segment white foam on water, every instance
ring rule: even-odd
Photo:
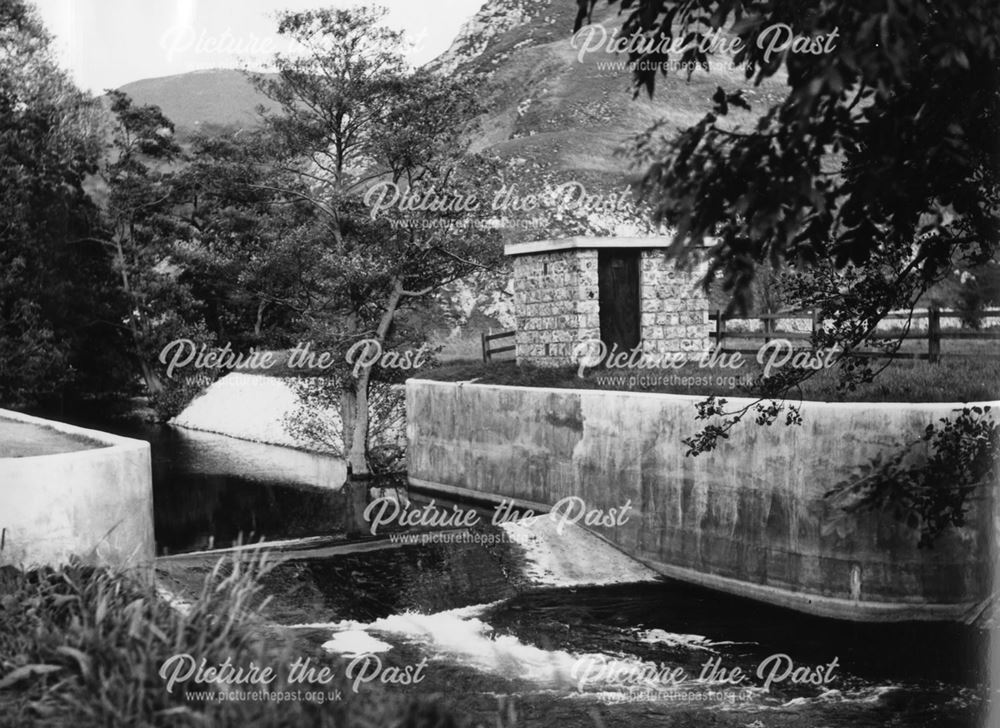
[[[480,617],[493,605],[478,605],[428,615],[415,613],[396,614],[367,623],[347,620],[327,625],[337,634],[373,633],[382,639],[420,644],[434,662],[446,660],[506,679],[529,681],[539,688],[593,696],[596,691],[613,692],[617,695],[639,690],[652,700],[678,690],[697,692],[712,690],[711,686],[695,682],[692,674],[681,684],[673,685],[665,674],[675,666],[666,666],[624,655],[578,654],[559,649],[545,649],[524,642],[512,635],[496,634],[494,628]],[[317,627],[321,625],[296,625],[296,627]]]
[[[557,529],[560,524],[546,514],[500,524],[510,539],[525,550],[529,565],[524,574],[536,585],[561,587],[570,586],[623,584],[659,580],[660,574],[622,552],[600,537],[574,524],[566,524]]]
[[[639,633],[638,640],[645,643],[654,644],[662,644],[672,647],[683,647],[695,650],[703,650],[711,652],[717,652],[713,648],[718,645],[731,643],[724,642],[716,643],[701,635],[689,634],[671,633],[661,629],[651,629]]]
[[[446,658],[488,673],[510,678],[520,678],[546,685],[568,688],[571,683],[569,673],[576,658],[565,651],[549,651],[522,642],[515,637],[507,635],[495,635],[493,627],[478,617],[490,605],[478,605],[434,614],[403,613],[379,619],[367,624],[348,620],[335,625],[335,629],[351,631],[363,630],[423,645],[438,659]]]
[[[638,632],[638,641],[653,644],[663,644],[669,647],[681,647],[696,650],[703,650],[714,653],[718,651],[714,648],[730,645],[740,645],[757,644],[753,642],[713,641],[701,635],[673,633],[660,629],[651,629]]]
[[[343,632],[335,633],[331,639],[321,645],[325,651],[337,653],[345,656],[352,657],[363,654],[379,653],[386,652],[392,649],[392,645],[376,638],[362,630],[348,630]]]
[[[800,707],[813,704],[826,703],[850,703],[873,704],[880,702],[885,695],[905,688],[901,685],[891,684],[887,685],[867,686],[850,690],[827,689],[815,696],[793,698],[777,706],[769,706],[775,709],[782,709],[792,707]]]
[[[362,629],[369,629],[374,623],[364,623],[354,620],[329,621],[283,625],[285,629],[331,629],[335,631]],[[441,615],[451,615],[461,618],[477,617],[502,603],[501,600],[489,603],[468,606],[437,613]]]

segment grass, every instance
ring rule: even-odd
[[[335,669],[336,679],[322,690],[343,689],[344,700],[335,702],[295,701],[205,701],[192,693],[197,690],[218,690],[220,686],[179,681],[169,694],[160,671],[166,659],[186,653],[212,667],[230,659],[233,667],[273,666],[278,679],[268,685],[233,686],[225,689],[264,689],[274,692],[303,689],[303,684],[288,684],[288,665],[303,653],[293,654],[293,642],[266,620],[266,600],[261,599],[260,579],[271,569],[265,555],[255,550],[247,557],[234,556],[218,563],[189,602],[176,606],[158,594],[155,585],[133,574],[78,564],[26,572],[3,566],[0,575],[0,726],[361,726],[412,725],[415,715],[435,714],[441,721],[433,725],[457,725],[436,706],[373,684],[355,695],[342,678],[343,669]],[[334,658],[316,655],[327,664]]]
[[[670,370],[588,370],[583,378],[579,378],[575,367],[541,367],[502,362],[487,364],[475,361],[447,363],[433,369],[421,370],[417,377],[443,381],[476,381],[483,384],[582,389],[605,389],[657,393],[728,396],[757,396],[760,390],[740,385],[761,372],[757,364],[734,370],[702,368],[692,365]],[[815,401],[879,402],[964,402],[997,400],[1000,394],[1000,359],[959,359],[938,364],[908,361],[895,361],[871,383],[860,385],[853,391],[842,391],[838,386],[838,370],[834,368],[821,371],[802,385],[801,399]]]

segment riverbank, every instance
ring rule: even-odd
[[[0,655],[0,726],[122,725],[148,727],[163,725],[268,726],[290,725],[335,726],[397,723],[420,703],[416,698],[374,683],[361,692],[351,691],[343,674],[343,661],[334,662],[331,678],[320,686],[288,672],[295,659],[331,659],[318,649],[302,654],[302,645],[273,629],[263,614],[260,581],[268,572],[267,560],[257,553],[245,559],[230,558],[205,576],[201,588],[182,601],[163,598],[153,585],[142,583],[121,572],[75,565],[27,573],[9,568],[0,570]],[[216,668],[213,674],[186,669],[185,658]],[[243,677],[224,679],[223,664]],[[235,692],[260,698],[226,699],[225,694]],[[262,669],[273,670],[273,679],[262,676]],[[250,665],[257,665],[257,673],[246,672]]]
[[[189,403],[169,424],[187,429],[218,434],[243,440],[338,456],[343,452],[342,425],[335,391],[331,391],[327,380],[311,377],[289,377],[233,372],[215,381]],[[372,447],[405,448],[405,419],[399,392],[399,411],[391,407],[380,407],[373,396],[370,432]]]
[[[175,426],[223,435],[249,441],[328,453],[334,450],[332,445],[325,450],[317,443],[291,434],[285,423],[299,405],[299,399],[291,382],[283,378],[235,372],[223,377],[210,385],[203,393],[192,400],[170,423]],[[330,409],[317,414],[329,420],[331,428],[339,429],[340,418],[336,411]]]

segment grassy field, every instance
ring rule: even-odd
[[[590,370],[580,379],[574,367],[545,368],[505,362],[484,363],[477,361],[456,362],[419,371],[418,377],[446,381],[470,381],[499,385],[589,389],[605,389],[659,393],[727,396],[758,396],[759,390],[743,385],[762,371],[757,364],[736,370],[701,368],[696,365],[667,370]],[[861,385],[851,392],[838,388],[838,370],[834,368],[821,371],[802,385],[801,392],[790,395],[813,401],[891,402],[993,401],[1000,398],[1000,359],[959,359],[935,364],[919,361],[895,361],[871,383]]]
[[[450,381],[472,380],[501,385],[617,390],[717,396],[756,396],[760,391],[744,386],[761,373],[762,367],[747,354],[748,364],[740,369],[703,368],[693,364],[677,369],[606,370],[590,369],[583,378],[578,377],[575,366],[548,368],[529,365],[517,366],[512,352],[497,355],[491,364],[481,362],[481,346],[478,335],[450,339],[437,356],[437,363],[401,373],[405,376]],[[981,340],[944,340],[942,344],[942,357],[940,363],[932,364],[924,360],[895,360],[870,383],[859,385],[854,391],[843,391],[838,385],[838,367],[820,371],[801,386],[801,397],[806,400],[888,402],[991,401],[1000,399],[1000,358],[996,358],[997,342]],[[288,368],[288,352],[275,352],[275,366],[265,370],[241,370],[251,373],[275,376],[325,376],[329,370],[311,370],[305,367]],[[735,336],[726,340],[728,346],[756,351],[763,340],[759,338]],[[905,342],[902,351],[926,352],[926,341]],[[878,367],[883,360],[872,360],[872,367]],[[507,345],[509,340],[497,343]]]

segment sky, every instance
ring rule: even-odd
[[[61,66],[69,70],[79,86],[96,93],[142,79],[177,74],[201,69],[242,67],[245,61],[252,67],[258,67],[277,51],[288,49],[287,42],[275,33],[277,11],[286,9],[301,10],[332,6],[343,7],[359,4],[357,0],[34,0],[43,21],[56,40],[55,47]],[[418,66],[447,49],[464,21],[483,5],[486,0],[380,0],[377,4],[389,8],[388,25],[405,31],[411,44],[409,60]]]

